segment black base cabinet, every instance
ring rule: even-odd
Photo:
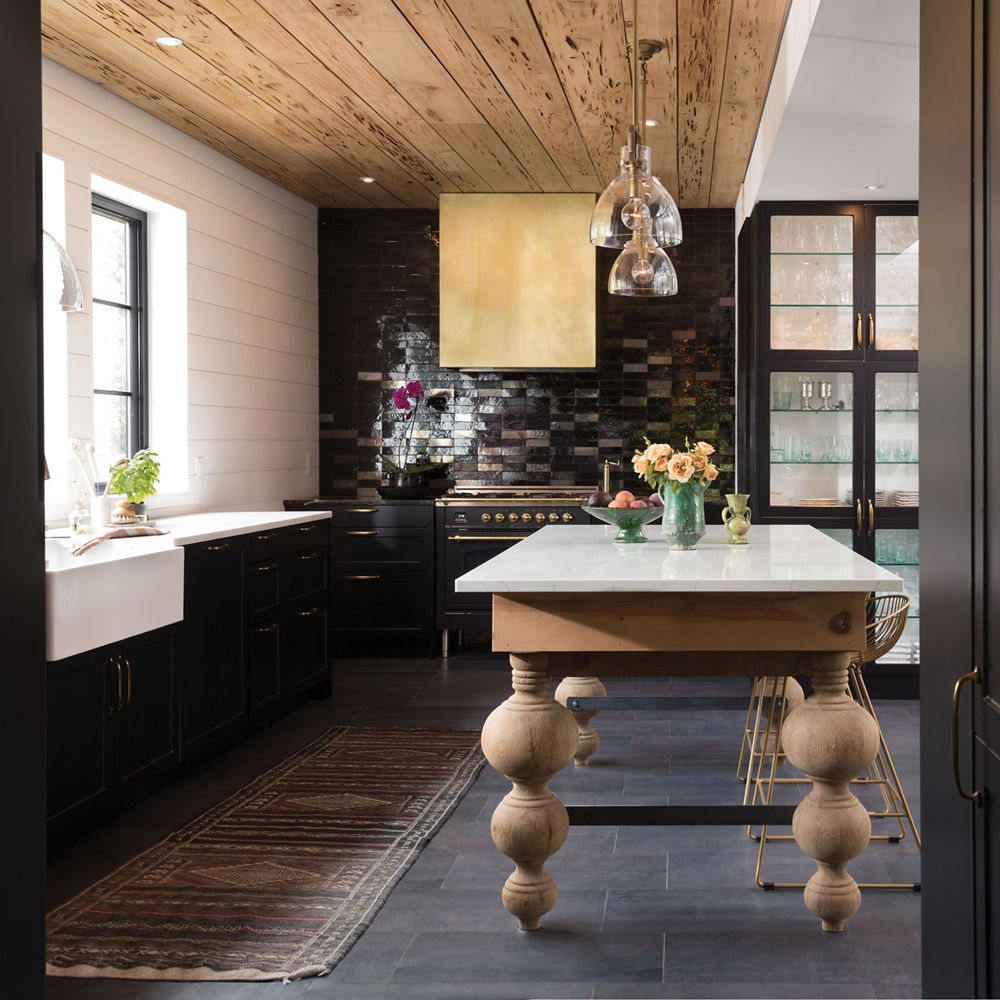
[[[178,763],[175,647],[180,627],[171,626],[48,664],[47,755],[47,822],[49,849],[55,851],[162,785]]]

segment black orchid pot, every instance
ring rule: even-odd
[[[427,480],[424,473],[400,473],[389,476],[388,483],[391,487],[408,489],[421,487],[426,485]]]

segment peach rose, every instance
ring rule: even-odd
[[[698,441],[695,445],[691,452],[704,456],[709,456],[715,452],[714,447],[703,441]]]
[[[701,471],[705,469],[708,464],[708,459],[703,454],[697,453],[692,453],[690,457],[691,457],[693,465],[696,471]]]
[[[668,444],[650,444],[647,448],[644,454],[654,466],[662,458],[668,458],[672,454],[673,450]]]
[[[671,460],[667,455],[662,455],[654,462],[654,469],[658,472],[665,472],[668,468]]]
[[[633,468],[636,473],[641,476],[645,476],[650,463],[644,454],[636,453],[633,459]]]
[[[718,468],[709,462],[706,467],[703,474],[706,481],[711,482],[715,480],[718,475]]]
[[[670,458],[667,467],[670,479],[683,483],[688,482],[691,478],[695,471],[691,456],[687,454],[677,453]]]

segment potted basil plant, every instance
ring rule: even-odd
[[[145,503],[148,498],[155,495],[160,468],[156,453],[144,448],[135,453],[131,459],[123,459],[111,467],[107,490],[108,494],[123,494],[129,502],[135,514],[141,518],[145,519]]]

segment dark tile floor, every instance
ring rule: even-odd
[[[576,827],[548,866],[560,886],[560,900],[536,934],[521,933],[499,902],[499,889],[511,866],[489,839],[489,818],[510,784],[488,767],[421,855],[351,952],[329,976],[288,984],[190,984],[49,978],[46,997],[154,1000],[257,1000],[306,996],[334,1000],[492,1000],[496,998],[671,998],[816,997],[900,998],[920,996],[920,894],[897,890],[870,890],[844,934],[824,933],[795,890],[762,891],[752,882],[757,847],[740,827]],[[334,723],[479,729],[490,710],[510,692],[506,663],[492,654],[465,651],[448,659],[338,661],[335,700],[311,703],[226,755],[209,763],[50,861],[49,903],[53,906],[204,810]],[[551,784],[565,802],[740,802],[742,789],[734,774],[745,714],[743,710],[607,712],[594,721],[603,745],[588,768],[566,768]],[[917,703],[887,700],[876,707],[912,807],[919,813]],[[919,879],[919,855],[910,835],[898,844],[875,843],[851,867],[859,881]],[[742,680],[623,680],[608,682],[609,694],[670,693],[728,695],[745,705],[749,682]],[[806,879],[814,868],[793,843],[777,843],[767,847],[765,877],[791,881]],[[799,797],[803,786],[785,785],[780,794]]]

